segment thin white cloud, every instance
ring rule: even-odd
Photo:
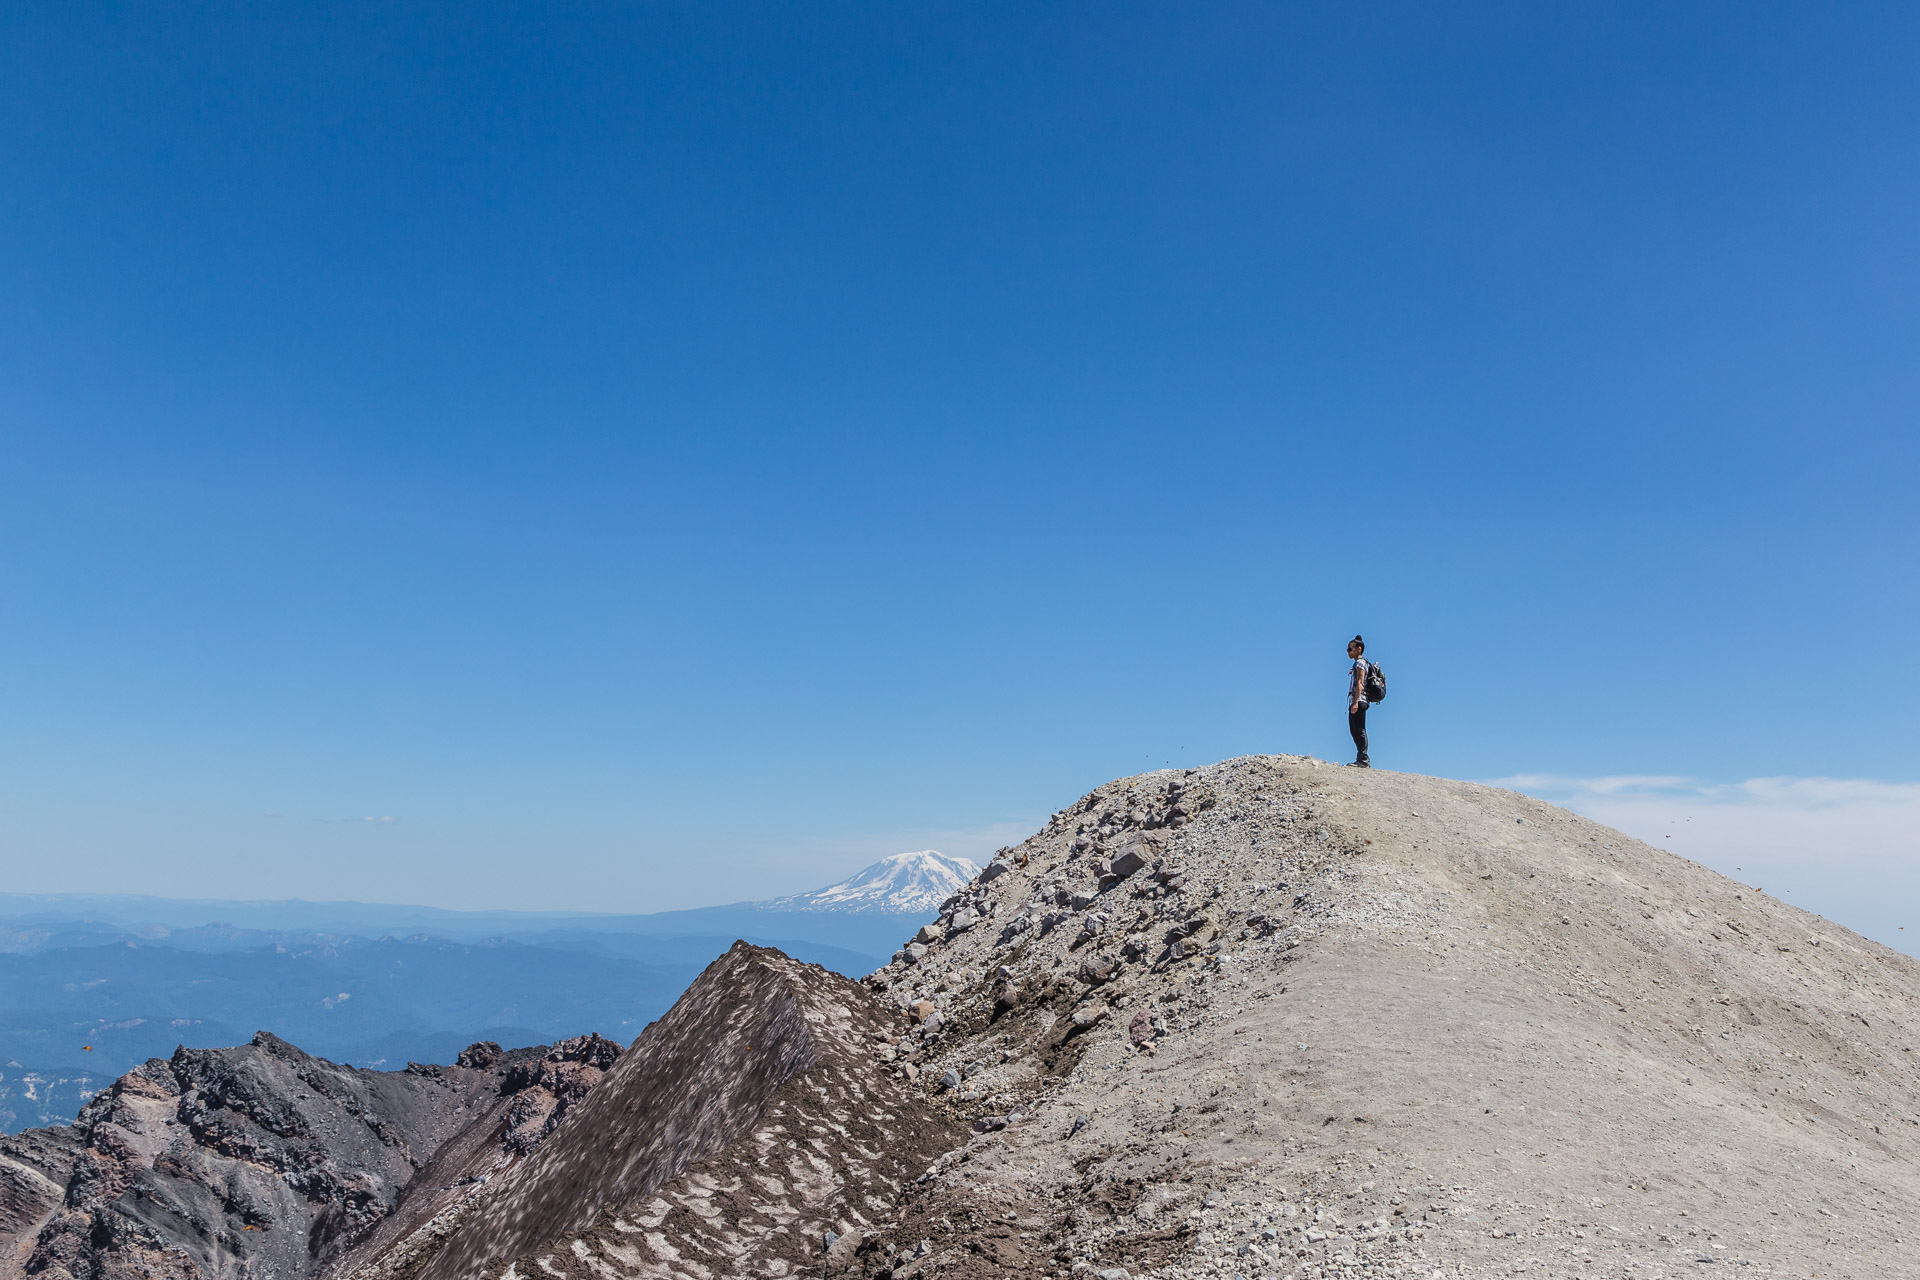
[[[1736,852],[1745,847],[1776,854],[1790,850],[1813,857],[1920,861],[1920,784],[1817,777],[1766,777],[1731,783],[1712,783],[1680,777],[1625,776],[1586,778],[1528,775],[1495,780],[1494,785],[1508,786],[1556,802],[1654,843],[1684,835],[1690,847]]]
[[[1693,780],[1682,776],[1660,775],[1622,775],[1593,778],[1569,778],[1556,775],[1524,774],[1491,780],[1490,784],[1534,794],[1544,791],[1555,791],[1610,795],[1632,790],[1673,790],[1693,785]]]
[[[1658,847],[1700,862],[1909,952],[1920,951],[1920,783],[1817,777],[1764,777],[1723,784],[1683,777],[1627,775],[1589,778],[1522,774],[1492,781],[1562,805]]]

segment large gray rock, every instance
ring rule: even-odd
[[[1161,841],[1142,832],[1134,831],[1121,839],[1110,862],[1111,875],[1121,878],[1128,877],[1143,869],[1159,856],[1163,846]]]

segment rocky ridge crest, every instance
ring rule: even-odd
[[[475,1198],[461,1219],[399,1266],[388,1258],[354,1274],[354,1280],[576,1277],[790,1275],[823,1264],[835,1241],[874,1231],[893,1213],[900,1185],[961,1135],[911,1084],[874,1069],[872,1046],[897,1030],[897,1018],[858,983],[743,941],[714,963],[665,1017],[648,1028],[568,1123],[524,1163]]]
[[[1413,775],[1345,769],[1304,757],[1257,757],[1119,780],[1088,795],[996,860],[869,984],[904,1014],[910,1029],[876,1054],[974,1132],[915,1179],[891,1227],[863,1241],[852,1270],[891,1280],[1016,1274],[1177,1279],[1669,1274],[1706,1262],[1745,1263],[1754,1275],[1882,1277],[1907,1273],[1920,1215],[1920,964],[1764,893],[1517,792]]]

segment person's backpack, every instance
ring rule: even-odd
[[[1384,700],[1386,688],[1384,673],[1379,664],[1369,661],[1364,682],[1364,693],[1368,704],[1376,704]]]

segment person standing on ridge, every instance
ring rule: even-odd
[[[1356,757],[1351,767],[1370,768],[1366,722],[1366,714],[1369,703],[1368,686],[1369,664],[1363,656],[1365,648],[1364,639],[1357,634],[1347,645],[1347,655],[1353,661],[1350,671],[1348,701],[1348,717],[1350,733],[1356,749]]]

